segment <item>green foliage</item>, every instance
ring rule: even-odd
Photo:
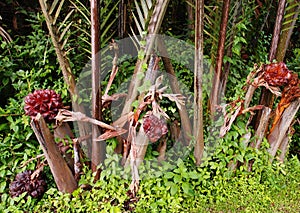
[[[254,212],[258,211],[263,212],[279,212],[283,211],[292,212],[296,212],[300,210],[298,197],[300,193],[298,179],[299,179],[300,163],[297,158],[293,158],[284,167],[281,165],[269,165],[267,171],[268,175],[264,178],[256,173],[247,173],[236,175],[227,176],[222,171],[219,175],[214,174],[215,168],[222,165],[212,160],[205,161],[201,167],[195,167],[193,163],[189,160],[178,159],[170,170],[170,164],[166,163],[162,165],[160,170],[148,168],[142,172],[147,175],[151,174],[150,178],[141,180],[140,188],[137,195],[138,201],[128,204],[134,208],[133,212],[218,212],[223,211]],[[81,176],[80,184],[90,184],[93,188],[89,190],[77,189],[71,194],[63,194],[59,192],[54,188],[50,188],[46,193],[41,200],[30,199],[26,201],[22,198],[12,199],[6,196],[2,197],[3,201],[0,208],[4,209],[7,208],[6,212],[26,210],[35,212],[39,211],[48,212],[128,212],[126,203],[130,199],[126,195],[130,181],[123,175],[114,174],[116,167],[109,166],[101,175],[101,179],[97,183],[93,183],[93,178],[90,172],[85,170],[85,175]],[[109,156],[110,161],[108,165],[119,160],[115,157]]]

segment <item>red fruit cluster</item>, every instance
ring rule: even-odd
[[[292,76],[292,74],[291,72],[282,61],[278,63],[272,63],[264,66],[265,75],[264,73],[264,79],[269,85],[274,86],[282,86],[288,83]]]
[[[50,122],[54,121],[56,115],[57,115],[59,108],[60,110],[63,106],[61,96],[58,94],[53,90],[45,89],[47,90],[36,90],[32,93],[26,96],[25,99],[25,108],[24,106],[25,114],[34,117],[39,113],[43,116],[46,122]]]
[[[151,142],[153,143],[160,139],[163,135],[167,134],[168,130],[167,125],[164,119],[161,119],[152,114],[148,115],[145,115],[143,118],[143,127],[144,131]]]
[[[35,198],[42,196],[46,188],[46,183],[44,179],[43,180],[41,176],[37,176],[31,180],[31,176],[33,172],[31,170],[27,170],[23,172],[16,175],[15,180],[11,183],[9,187],[10,191],[10,195],[13,197],[16,197],[20,195],[25,192],[27,192],[27,196],[31,196]]]

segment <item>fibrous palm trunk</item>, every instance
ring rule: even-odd
[[[224,0],[223,4],[222,15],[222,19],[220,27],[219,38],[217,54],[216,64],[213,82],[213,85],[212,90],[210,96],[210,105],[209,105],[212,118],[214,119],[216,111],[216,108],[220,101],[221,81],[223,62],[225,48],[226,32],[226,31],[228,20],[230,4],[230,0]]]
[[[194,80],[194,125],[193,134],[195,138],[195,143],[194,154],[196,161],[196,165],[200,165],[204,149],[203,123],[203,100],[202,89],[203,67],[203,37],[204,15],[204,0],[196,0],[195,23],[195,57],[194,61],[195,61],[194,71],[195,75]]]

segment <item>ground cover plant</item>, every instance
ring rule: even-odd
[[[0,66],[1,85],[0,128],[0,178],[1,212],[271,212],[300,212],[299,119],[299,81],[298,77],[300,57],[299,50],[299,1],[279,1],[274,4],[268,1],[208,1],[153,1],[149,0],[113,1],[49,1],[39,0],[30,5],[23,2],[5,1],[2,6],[16,15],[11,16],[0,10],[3,20],[0,26],[1,43]],[[131,55],[127,53],[123,43],[132,45]],[[168,39],[162,36],[149,36],[154,34],[169,35]]]

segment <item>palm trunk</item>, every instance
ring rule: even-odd
[[[203,37],[204,15],[204,0],[196,0],[195,23],[195,51],[194,82],[194,125],[193,134],[195,138],[195,143],[194,154],[196,161],[196,165],[200,165],[204,149],[203,123],[203,98],[202,89],[203,67]]]
[[[281,25],[283,18],[285,7],[286,0],[280,0],[279,2],[276,19],[275,24],[272,41],[270,50],[269,55],[269,61],[271,61],[271,62],[275,59],[277,59],[276,54],[280,35],[281,29]],[[274,98],[275,98],[273,94],[265,88],[262,88],[262,91],[260,99],[260,105],[263,105],[267,107],[272,108],[274,102]],[[258,128],[260,121],[262,113],[261,110],[257,115],[255,119],[254,129],[256,130]]]
[[[230,4],[230,0],[224,0],[223,4],[222,15],[222,21],[220,27],[219,38],[217,55],[215,71],[214,75],[213,84],[212,90],[210,96],[210,112],[213,119],[215,117],[216,107],[219,104],[220,100],[221,82],[222,70],[224,54],[225,47],[226,31],[228,20]]]
[[[221,89],[220,94],[225,94],[228,77],[230,69],[230,62],[227,62],[224,67],[224,72],[222,73],[221,80]],[[236,24],[238,23],[239,19],[238,17],[241,15],[240,13],[242,9],[242,5],[241,1],[237,1],[235,7],[232,24],[233,24],[233,28],[236,28]],[[228,47],[226,52],[227,57],[231,58],[232,56],[232,50],[234,39],[236,35],[236,30],[232,30],[229,41],[230,43],[229,47]]]
[[[145,51],[145,55],[143,59],[137,61],[134,72],[134,75],[129,86],[128,94],[127,97],[126,102],[123,109],[121,117],[128,114],[131,110],[133,101],[135,101],[137,97],[138,93],[138,92],[137,88],[140,86],[141,82],[137,76],[142,72],[142,65],[147,63],[149,59],[150,54],[149,54],[152,50],[154,43],[154,38],[150,37],[147,42],[147,43]],[[153,14],[149,23],[148,31],[148,35],[154,35],[158,34],[167,8],[170,0],[158,0],[154,8]]]
[[[99,21],[100,15],[99,10],[100,6],[98,0],[91,0],[91,35],[92,63],[91,61],[92,67],[92,115],[94,119],[101,120],[101,102],[102,104],[101,97],[101,87],[99,82],[100,80],[100,51],[99,53],[100,47],[100,25]],[[103,162],[105,154],[105,143],[95,141],[94,139],[99,136],[100,130],[97,125],[93,125],[92,130],[92,168],[93,172],[97,171],[97,167],[101,161]]]
[[[300,10],[300,3],[297,1],[295,0],[289,4],[289,8],[291,8],[291,9],[286,11],[286,14],[292,14],[284,20],[284,23],[282,27],[282,32],[280,36],[279,42],[276,54],[276,59],[279,61],[283,61],[287,50],[292,33],[298,17]]]

